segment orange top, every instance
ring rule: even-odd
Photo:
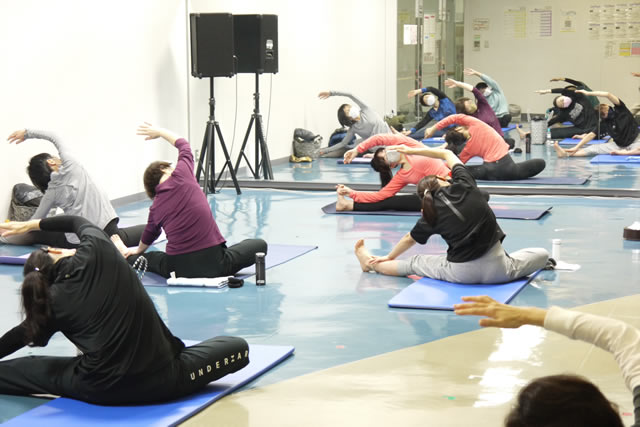
[[[509,146],[499,134],[490,126],[478,119],[464,114],[457,114],[446,117],[436,124],[437,128],[441,130],[453,124],[456,124],[468,127],[470,137],[461,153],[457,156],[464,164],[471,158],[477,156],[481,157],[486,162],[494,162],[505,156],[509,151]]]

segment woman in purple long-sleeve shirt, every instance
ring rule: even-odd
[[[138,128],[138,135],[145,135],[147,140],[161,137],[176,147],[179,152],[178,161],[174,169],[169,162],[157,161],[150,164],[144,173],[144,184],[146,192],[153,202],[149,210],[148,221],[137,249],[123,251],[131,265],[143,254],[164,229],[168,240],[166,252],[152,251],[144,255],[148,262],[148,270],[169,278],[172,272],[178,277],[218,277],[232,275],[243,268],[254,264],[256,252],[267,252],[267,243],[260,239],[248,239],[230,247],[226,247],[226,242],[215,221],[209,204],[194,175],[194,159],[188,141],[164,129],[154,127],[146,123]]]

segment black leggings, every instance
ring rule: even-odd
[[[52,394],[103,405],[145,404],[176,399],[198,391],[211,382],[245,367],[249,363],[248,345],[244,339],[235,337],[216,337],[190,347],[185,348],[167,365],[158,371],[122,377],[109,387],[95,384],[99,378],[92,378],[90,373],[86,376],[76,371],[81,359],[87,356],[68,357],[28,356],[0,362],[0,394],[22,395],[39,394]]]
[[[510,114],[506,114],[500,117],[498,117],[498,121],[499,121],[501,127],[504,128],[508,126],[511,121],[512,118]]]
[[[255,253],[260,252],[267,253],[267,243],[260,239],[247,239],[228,248],[223,244],[188,253],[176,255],[169,255],[164,252],[158,251],[147,252],[142,255],[147,259],[147,270],[169,279],[171,272],[175,272],[176,277],[197,278],[206,277],[210,278],[228,276],[233,275],[242,269],[255,264]],[[127,260],[132,266],[140,255],[131,255]]]
[[[58,232],[37,230],[20,235],[12,236],[3,239],[3,243],[28,246],[38,244],[58,248],[65,248],[70,249],[78,247],[78,244],[67,241],[66,233]],[[119,235],[122,240],[127,247],[132,247],[137,246],[145,228],[145,225],[140,225],[124,228],[117,228],[117,218],[109,223],[103,230],[110,236],[115,234]]]
[[[558,127],[550,128],[551,134],[551,139],[560,139],[571,138],[575,135],[583,134],[587,133],[592,132],[592,130],[588,130],[574,126],[567,127]]]
[[[385,210],[406,211],[420,211],[421,207],[421,202],[419,198],[416,194],[409,194],[405,195],[395,195],[379,202],[369,203],[360,203],[354,202],[353,211],[381,211]]]
[[[494,162],[486,162],[481,165],[467,166],[468,169],[476,179],[481,180],[501,181],[505,180],[517,180],[529,178],[534,176],[541,172],[545,168],[546,164],[543,159],[533,159],[518,163],[515,163],[508,153],[502,158]]]

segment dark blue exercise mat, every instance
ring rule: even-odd
[[[0,256],[0,264],[22,265],[24,265],[27,259],[30,255],[30,253],[29,253],[19,256]]]
[[[629,156],[621,155],[601,154],[597,155],[590,160],[590,163],[595,164],[625,164],[640,165],[640,155],[635,155]]]
[[[506,134],[506,133],[511,131],[517,128],[515,124],[512,124],[506,127],[501,128],[502,132]]]
[[[388,307],[399,308],[427,309],[442,310],[453,310],[453,304],[463,303],[461,296],[476,296],[487,295],[498,301],[505,304],[512,300],[539,272],[535,272],[531,275],[511,282],[500,284],[458,284],[425,277],[413,283],[394,296],[388,303]]]
[[[130,406],[99,406],[67,398],[58,398],[22,414],[4,423],[7,426],[41,426],[54,427],[58,426],[73,427],[96,426],[171,426],[179,424],[228,394],[236,390],[265,373],[289,357],[295,351],[293,346],[250,345],[250,362],[245,368],[211,383],[203,390],[195,394],[173,401],[159,404]],[[184,341],[189,346],[197,343]]]
[[[521,184],[544,185],[583,185],[590,179],[591,175],[590,173],[589,175],[580,177],[541,177],[532,177],[527,179],[519,180],[490,181],[484,180],[478,180],[479,183],[506,184]]]
[[[566,138],[560,141],[559,140],[559,145],[577,145],[580,141],[580,139],[568,138]],[[608,139],[594,139],[586,143],[586,145],[593,145],[602,144],[608,142]]]
[[[552,207],[528,209],[516,208],[505,206],[491,206],[496,218],[505,219],[512,219],[535,220],[540,218],[550,211]],[[337,211],[335,202],[322,207],[322,211],[326,214],[362,215],[375,215],[398,216],[412,216],[416,217],[421,215],[419,211],[398,211],[394,210],[372,211]]]
[[[372,158],[359,157],[355,157],[357,158],[352,159],[350,163],[344,163],[344,159],[339,159],[337,160],[337,164],[344,165],[348,165],[346,166],[353,165],[357,166],[359,165],[363,165],[367,166],[371,164]]]
[[[268,269],[284,263],[317,249],[317,246],[293,245],[269,244],[267,254],[265,258],[265,268]],[[168,286],[165,278],[151,272],[147,272],[141,280],[143,285],[148,286]],[[255,266],[250,266],[236,273],[235,277],[245,279],[255,274]]]

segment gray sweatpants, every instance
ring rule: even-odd
[[[412,274],[457,283],[501,283],[508,282],[527,275],[545,267],[549,256],[548,252],[542,248],[529,248],[518,250],[510,255],[506,252],[499,241],[481,257],[471,261],[459,263],[449,262],[445,255],[415,255],[406,260],[397,260],[398,275],[404,276]]]

